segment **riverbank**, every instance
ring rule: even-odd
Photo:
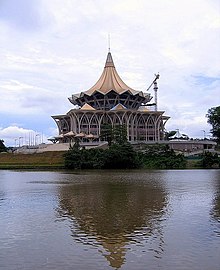
[[[20,154],[6,153],[0,153],[0,169],[63,169],[64,167],[64,156],[63,156],[66,151],[56,151],[52,152],[37,153],[31,154],[24,154],[18,153]],[[199,168],[198,163],[199,159],[197,158],[195,159],[186,159],[187,161],[186,165],[186,169],[197,169],[202,167],[200,166]]]
[[[56,151],[52,152],[35,153],[31,154],[22,154],[4,153],[0,153],[0,169],[59,169],[64,168],[64,159],[63,155],[66,151]]]

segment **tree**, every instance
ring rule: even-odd
[[[4,144],[4,140],[0,140],[0,152],[6,152],[7,150],[6,146]]]
[[[172,149],[167,145],[155,144],[153,145],[146,145],[143,153],[143,157],[144,167],[147,168],[158,168],[162,169],[181,168],[185,168],[186,164],[186,160],[182,154],[176,154],[173,149]]]
[[[206,168],[212,168],[215,164],[215,166],[219,166],[220,164],[220,158],[218,158],[218,154],[217,153],[205,152],[202,156],[202,160],[201,162],[203,167]]]
[[[113,127],[109,124],[103,124],[101,127],[101,131],[100,136],[101,140],[107,141],[109,146],[110,146],[114,143],[118,144],[120,145],[125,143],[126,141],[127,143],[127,134],[126,127],[123,125],[116,125]]]
[[[106,124],[106,123],[102,125],[101,128],[100,136],[101,140],[106,141],[107,141],[109,146],[112,144],[113,140],[113,129],[111,124]]]
[[[103,164],[103,167],[107,169],[131,169],[141,167],[142,163],[142,161],[139,156],[139,153],[134,150],[132,146],[129,142],[124,142],[126,143],[118,144],[116,143],[111,145],[109,148],[105,150],[105,160]]]
[[[114,125],[113,131],[113,135],[114,143],[121,145],[127,143],[127,134],[126,127],[123,125],[116,125],[115,127]]]
[[[220,106],[216,107],[213,107],[209,109],[207,114],[206,115],[207,119],[208,118],[207,122],[212,125],[212,127],[211,132],[214,138],[216,138],[217,143],[220,143]]]

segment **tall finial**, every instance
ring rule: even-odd
[[[110,53],[110,34],[108,34],[108,50]]]

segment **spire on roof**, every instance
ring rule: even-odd
[[[107,57],[105,65],[105,69],[107,67],[115,67],[114,64],[111,53],[109,50]]]
[[[110,34],[108,34],[108,52],[110,52]]]

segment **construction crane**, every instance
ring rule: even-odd
[[[151,89],[149,88],[151,88],[153,84],[155,84],[157,80],[158,80],[160,76],[159,73],[157,74],[155,74],[155,78],[148,88],[147,87],[147,91]]]
[[[152,87],[153,84],[154,86],[153,90],[154,88],[155,98],[154,103],[150,104],[147,105],[150,106],[155,106],[155,111],[157,111],[157,89],[158,91],[157,80],[158,80],[160,76],[159,73],[157,74],[155,74],[155,78],[148,88],[147,91]]]

